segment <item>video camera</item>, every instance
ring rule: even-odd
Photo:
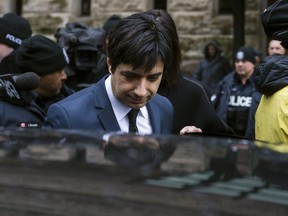
[[[70,65],[74,71],[68,71],[67,75],[74,75],[78,72],[89,72],[93,68],[97,67],[99,63],[104,60],[105,56],[102,50],[102,46],[104,42],[106,33],[104,29],[100,28],[90,28],[83,24],[75,22],[76,23],[67,23],[65,27],[58,29],[55,35],[58,44],[62,47],[64,47],[71,61]]]
[[[96,66],[100,58],[101,54],[100,52],[99,54],[99,50],[92,48],[93,47],[78,45],[72,52],[72,59],[74,59],[74,66],[79,70],[83,71],[88,70]]]

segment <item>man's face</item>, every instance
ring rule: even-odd
[[[208,51],[209,57],[215,57],[216,53],[216,49],[213,45],[209,45],[208,47]]]
[[[246,60],[236,60],[235,63],[235,67],[237,74],[241,76],[243,78],[249,78],[253,72],[254,70],[255,65],[251,62]]]
[[[6,45],[7,44],[0,43],[0,61],[5,57],[9,55],[14,49]]]
[[[268,55],[272,55],[278,53],[278,54],[282,54],[282,55],[286,54],[286,52],[285,48],[281,45],[281,41],[275,40],[271,40],[268,47]]]
[[[61,90],[63,81],[67,79],[67,76],[64,70],[60,70],[53,73],[42,75],[40,78],[39,85],[35,90],[40,96],[48,98],[53,97],[59,95]]]
[[[118,65],[114,72],[115,73],[111,73],[111,79],[112,89],[114,96],[124,104],[132,108],[140,108],[146,105],[149,100],[155,95],[159,87],[162,77],[164,69],[164,64],[160,61],[158,61],[151,71],[145,73],[145,71],[141,69],[133,70],[132,65],[126,64],[122,64]]]

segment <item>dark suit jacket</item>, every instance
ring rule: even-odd
[[[97,130],[99,132],[106,132],[121,131],[115,116],[105,88],[105,77],[97,83],[91,86],[73,94],[65,99],[50,106],[44,124],[44,128],[73,129]],[[153,134],[168,134],[172,132],[173,114],[173,109],[172,105],[168,99],[157,94],[147,103],[147,107],[152,127]]]
[[[159,89],[158,93],[166,97],[170,100],[173,105],[174,111],[174,122],[172,132],[177,135],[183,127],[188,126],[195,126],[201,128],[204,133],[218,133],[233,134],[233,130],[223,121],[218,117],[216,112],[202,85],[199,81],[189,79],[184,76],[180,74],[176,85],[171,88],[166,87],[162,85]]]

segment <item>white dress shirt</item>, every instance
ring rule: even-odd
[[[125,105],[115,97],[112,90],[111,81],[111,76],[109,76],[105,81],[105,87],[111,104],[118,123],[120,128],[121,132],[124,132],[128,133],[129,131],[129,123],[127,114],[131,109],[131,108]],[[142,107],[140,110],[137,117],[136,122],[139,134],[150,134],[152,133],[152,129],[151,125],[148,111],[146,106]]]

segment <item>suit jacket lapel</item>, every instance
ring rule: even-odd
[[[99,121],[102,125],[104,130],[107,131],[119,131],[120,129],[116,118],[114,113],[106,91],[105,84],[105,78],[101,80],[100,80],[97,86],[94,90],[95,100],[95,107]]]
[[[156,134],[160,134],[161,130],[160,125],[160,114],[159,109],[153,102],[153,98],[149,103],[148,101],[147,107],[149,115],[152,128],[152,133]]]

